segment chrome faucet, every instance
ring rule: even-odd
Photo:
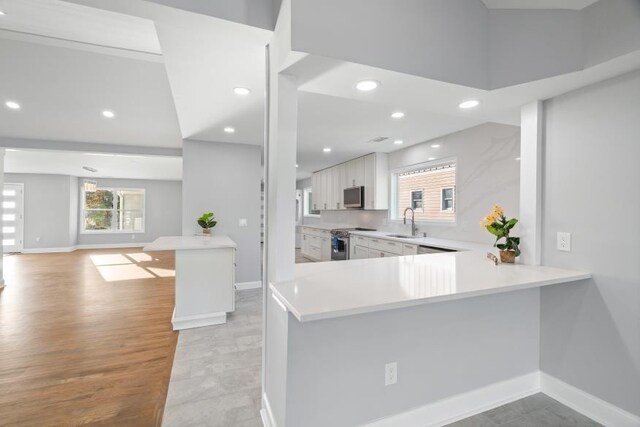
[[[415,211],[411,207],[407,207],[404,211],[403,216],[403,223],[405,224],[407,223],[407,219],[406,215],[408,210],[410,210],[412,214],[411,221],[412,225],[412,229],[411,233],[412,237],[417,235],[417,228],[415,224]]]

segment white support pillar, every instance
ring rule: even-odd
[[[5,149],[0,147],[0,191],[3,190],[4,188],[4,171]],[[4,257],[3,250],[3,245],[0,244],[0,288],[4,287],[3,262]],[[3,197],[1,191],[0,194],[0,206],[2,206]],[[3,238],[2,230],[0,230],[0,242],[2,242]]]
[[[520,163],[520,220],[519,224],[521,241],[521,253],[520,261],[526,264],[541,265],[541,252],[542,180],[542,157],[543,139],[542,135],[543,127],[543,105],[541,101],[535,101],[521,107],[521,134]]]
[[[269,420],[267,424],[284,426],[286,417],[287,385],[287,332],[288,312],[282,309],[269,289],[270,284],[294,279],[295,261],[295,206],[298,92],[295,77],[279,72],[279,65],[283,62],[276,51],[271,51],[271,44],[267,49],[268,78],[267,93],[267,137],[265,143],[265,179],[266,209],[264,290],[263,315],[263,337],[262,408],[261,412],[264,419]]]

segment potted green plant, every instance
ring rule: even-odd
[[[518,223],[518,218],[507,219],[504,214],[504,210],[499,205],[494,205],[493,211],[490,213],[481,221],[481,225],[496,237],[494,244],[500,251],[500,258],[502,263],[515,263],[515,258],[521,254],[519,247],[521,238],[510,236],[511,229]],[[504,242],[499,244],[499,241],[504,238]]]
[[[210,235],[212,229],[217,223],[213,212],[206,212],[201,215],[197,220],[198,225],[203,228],[203,234]]]

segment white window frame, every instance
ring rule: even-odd
[[[440,211],[443,212],[451,212],[456,213],[456,191],[455,186],[450,186],[452,187],[441,187],[440,190]],[[450,209],[443,209],[445,199],[444,196],[444,190],[448,190],[449,189],[453,190],[452,191],[453,195],[451,199],[452,203],[452,208]],[[457,177],[457,169],[456,171],[456,179]]]
[[[95,190],[122,191],[134,191],[141,192],[143,196],[142,216],[143,220],[143,225],[142,230],[117,230],[113,228],[109,230],[85,230],[85,210],[86,192],[83,186],[81,189],[80,212],[80,227],[79,234],[141,234],[145,233],[146,227],[146,189],[142,188],[114,187],[99,187]],[[114,207],[112,210],[114,213],[119,210]],[[112,217],[117,219],[117,214]]]
[[[456,170],[454,188],[454,220],[430,219],[432,220],[416,220],[415,224],[449,227],[456,227],[458,219],[455,197],[456,199],[455,189],[458,185],[458,162],[457,157],[450,157],[431,161],[427,161],[414,164],[391,170],[389,182],[390,183],[388,220],[390,223],[403,224],[403,217],[394,217],[394,213],[398,212],[398,199],[397,195],[398,181],[398,175],[402,173],[412,171],[416,169],[434,167],[434,166],[452,164],[455,166]],[[423,191],[423,199],[424,197],[424,189]]]
[[[413,193],[418,192],[422,193],[421,194],[422,209],[421,207],[419,210],[419,211],[424,212],[424,193],[425,193],[424,189],[413,189],[411,190],[410,191],[410,202],[412,206],[410,207],[415,211],[418,209],[414,208],[413,207]]]
[[[303,217],[318,218],[320,217],[320,214],[314,214],[309,210],[308,209],[309,207],[307,202],[308,197],[308,193],[313,193],[312,191],[312,187],[305,187],[303,190]]]

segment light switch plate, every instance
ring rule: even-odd
[[[242,227],[246,227],[248,226],[248,222],[246,218],[240,218],[239,221],[239,226]]]
[[[557,250],[561,251],[570,252],[571,250],[571,234],[567,232],[558,232],[557,235]]]

